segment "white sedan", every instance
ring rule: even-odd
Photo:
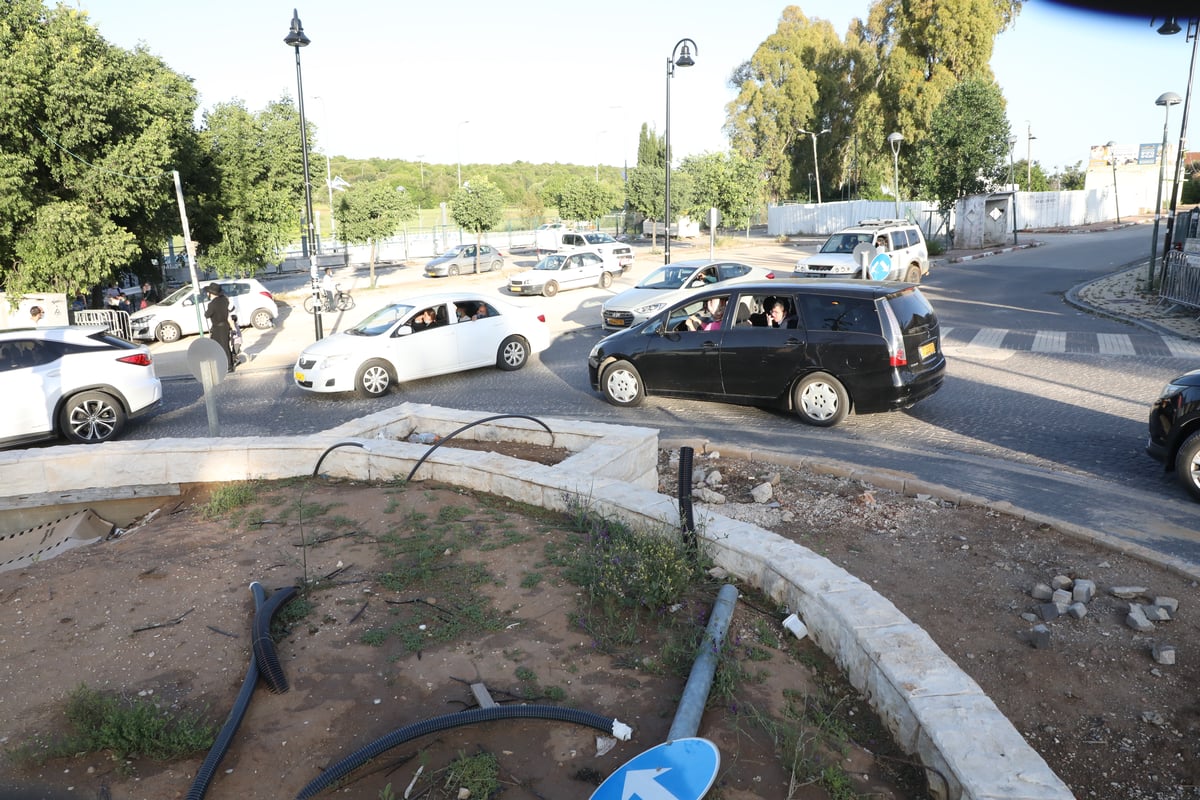
[[[492,365],[504,370],[519,370],[532,355],[548,348],[551,336],[543,313],[473,293],[443,293],[418,296],[381,308],[356,325],[343,332],[332,334],[305,348],[294,366],[294,380],[299,387],[316,392],[355,392],[364,397],[381,397],[396,383]]]
[[[622,268],[615,258],[605,258],[601,253],[590,250],[581,250],[569,254],[559,253],[544,257],[531,270],[512,278],[508,288],[514,294],[538,294],[551,298],[561,290],[591,286],[607,288],[612,284],[614,277],[621,274]]]

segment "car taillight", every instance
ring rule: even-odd
[[[152,364],[152,357],[147,353],[137,353],[135,354],[119,358],[117,361],[144,367]]]
[[[882,305],[885,321],[885,338],[888,347],[889,365],[893,367],[907,366],[907,357],[903,339],[903,333],[899,323],[889,303],[884,301]]]
[[[273,296],[270,292],[266,290],[261,290],[260,294],[273,301]]]
[[[544,323],[546,322],[546,318],[544,314],[539,314],[538,313],[537,318],[540,322]]]
[[[773,279],[776,277],[774,272],[772,271],[771,271],[766,274],[765,278],[768,279]]]

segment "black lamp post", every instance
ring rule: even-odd
[[[1165,107],[1163,134],[1160,157],[1160,166],[1158,178],[1150,260],[1148,267],[1147,290],[1153,292],[1154,282],[1155,263],[1157,256],[1157,244],[1161,214],[1162,185],[1165,167],[1169,117],[1170,107],[1181,102],[1179,95],[1173,92],[1166,92],[1156,99],[1156,105]]]
[[[323,338],[321,311],[324,305],[319,286],[316,261],[312,248],[315,241],[306,124],[300,55],[300,49],[308,45],[311,40],[305,35],[296,8],[294,14],[289,32],[283,41],[289,46],[294,47],[295,52],[303,174],[303,182],[305,202],[305,254],[309,257],[311,286],[314,303],[314,325],[316,340]]]
[[[1186,137],[1189,115],[1191,93],[1197,58],[1197,45],[1200,41],[1200,18],[1188,19],[1186,39],[1192,41],[1193,47],[1188,80],[1183,106],[1181,127],[1174,174],[1163,256],[1164,262],[1173,242],[1173,230],[1177,207],[1177,203],[1181,189],[1181,178],[1184,155],[1186,150]],[[1156,32],[1163,35],[1174,35],[1182,30],[1174,17],[1168,19]]]
[[[670,89],[675,67],[689,67],[695,65],[688,44],[698,53],[698,48],[693,40],[685,38],[677,42],[668,61],[666,80],[665,169],[665,203],[664,264],[671,264],[670,247],[671,193],[671,174],[672,158],[670,140]]]

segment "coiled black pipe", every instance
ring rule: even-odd
[[[504,418],[517,418],[529,420],[538,424],[550,434],[552,443],[554,435],[550,428],[543,422],[536,418],[530,416],[518,414],[499,414],[477,420],[460,427],[443,437],[425,452],[416,463],[406,478],[406,482],[411,482],[417,470],[432,453],[445,442],[460,433],[476,425]]]
[[[683,541],[693,551],[696,547],[696,541],[694,517],[692,502],[692,488],[694,448],[685,446],[680,448],[678,491],[678,499],[683,529],[682,533]]]
[[[541,705],[515,705],[483,708],[436,717],[398,729],[365,746],[327,769],[302,789],[295,800],[302,800],[313,797],[324,789],[346,777],[354,770],[390,749],[416,738],[456,727],[504,719],[524,718],[545,719],[588,726],[615,736],[616,729],[624,726],[619,721],[581,710]]]
[[[241,688],[224,724],[197,773],[187,795],[185,800],[201,800],[205,795],[218,766],[226,753],[239,726],[247,710],[258,676],[256,658],[252,649],[246,674]],[[261,584],[256,581],[249,585],[255,601],[256,611],[261,609],[265,601],[265,592]]]
[[[288,682],[279,660],[270,632],[271,621],[275,613],[295,596],[297,591],[296,587],[288,586],[275,592],[268,601],[256,611],[253,626],[252,653],[258,665],[258,671],[272,693],[279,694],[288,692]]]

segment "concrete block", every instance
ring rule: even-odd
[[[1179,604],[1178,599],[1166,596],[1155,596],[1153,599],[1153,605],[1158,607],[1167,609],[1173,617],[1178,610]]]
[[[1139,632],[1145,632],[1153,629],[1153,623],[1148,620],[1139,604],[1131,604],[1125,621],[1128,626]]]
[[[1167,643],[1155,643],[1152,648],[1152,657],[1158,664],[1165,665],[1174,665],[1176,662],[1176,650],[1175,646]]]
[[[1074,602],[1087,603],[1091,601],[1095,595],[1096,591],[1096,587],[1095,582],[1089,579],[1076,579],[1072,588],[1072,598]]]
[[[1051,602],[1061,606],[1069,605],[1072,601],[1072,593],[1065,589],[1055,589],[1051,598]]]
[[[1067,614],[1076,619],[1081,619],[1087,615],[1087,606],[1082,602],[1076,602],[1069,604]]]

